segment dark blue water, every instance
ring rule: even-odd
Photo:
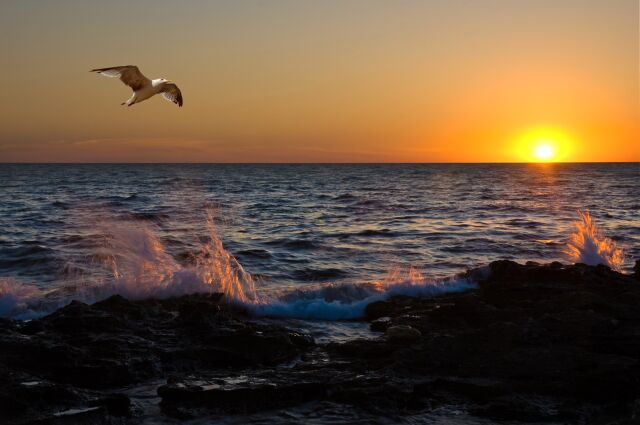
[[[104,241],[104,223],[123,221],[150,229],[161,240],[167,253],[180,264],[190,262],[200,242],[208,237],[205,224],[208,211],[213,211],[224,246],[263,286],[296,287],[327,282],[367,282],[384,277],[391,270],[413,266],[430,277],[445,277],[500,258],[543,261],[563,260],[564,243],[580,210],[589,210],[603,232],[625,250],[628,270],[640,253],[640,163],[623,164],[467,165],[462,164],[382,165],[0,165],[0,277],[42,287],[56,285],[79,272],[88,281],[105,270],[93,267]]]

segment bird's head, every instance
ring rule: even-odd
[[[171,81],[167,79],[163,78],[162,77],[161,81],[164,85],[165,84],[171,83]]]

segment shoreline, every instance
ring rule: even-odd
[[[479,284],[477,289],[428,297],[397,296],[369,304],[362,319],[378,337],[319,343],[307,334],[286,328],[286,320],[276,323],[256,317],[241,307],[225,302],[222,294],[188,295],[175,298],[129,301],[117,295],[91,305],[76,301],[43,318],[27,321],[0,319],[0,370],[3,377],[0,389],[1,420],[8,424],[39,423],[141,423],[144,419],[183,420],[264,418],[283,408],[304,413],[312,404],[316,412],[342,406],[360,418],[397,416],[401,420],[425,418],[437,412],[461,412],[470,422],[486,420],[555,423],[609,423],[607,418],[630,420],[640,413],[635,400],[640,399],[640,351],[636,336],[640,335],[640,268],[637,263],[634,276],[622,274],[602,266],[527,263],[523,265],[503,260],[466,273]],[[146,404],[135,396],[137,390],[148,385]]]

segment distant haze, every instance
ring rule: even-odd
[[[24,1],[3,0],[0,6],[0,66],[2,70],[2,101],[0,105],[0,162],[517,162],[512,145],[522,134],[540,126],[557,129],[573,142],[569,161],[640,161],[639,4],[637,0],[582,0],[280,1]],[[130,96],[130,90],[118,81],[87,72],[94,67],[135,64],[150,78],[164,77],[176,82],[184,94],[184,108],[178,108],[158,96],[128,109],[119,105]]]

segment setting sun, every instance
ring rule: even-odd
[[[533,152],[535,158],[541,161],[550,161],[554,159],[555,153],[555,148],[552,142],[547,140],[543,140],[539,142],[534,146],[534,154]]]
[[[574,150],[574,142],[567,132],[561,130],[556,128],[546,127],[539,127],[528,130],[522,133],[515,143],[516,154],[523,162],[556,162],[571,161],[571,155]]]

